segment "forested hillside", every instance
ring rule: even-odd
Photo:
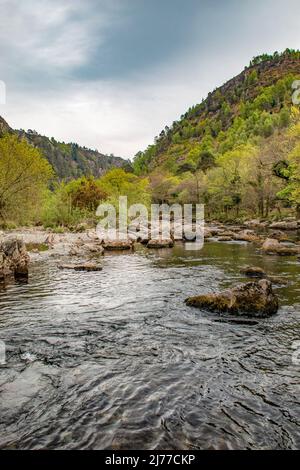
[[[300,200],[300,107],[292,102],[294,80],[300,79],[300,51],[287,50],[283,54],[269,55],[265,54],[254,58],[242,73],[208,95],[205,100],[189,109],[180,119],[164,129],[155,139],[155,143],[136,155],[133,166],[137,175],[149,175],[154,201],[177,202],[202,202],[206,204],[207,216],[231,218],[247,215],[268,217],[271,212],[280,214],[286,209],[296,208],[299,216]]]
[[[0,136],[8,132],[15,133],[24,138],[33,146],[41,150],[42,155],[49,161],[59,179],[64,179],[69,180],[83,176],[87,176],[91,175],[95,177],[99,177],[105,173],[108,169],[115,167],[124,168],[130,168],[130,164],[124,159],[110,155],[104,155],[96,150],[92,150],[86,147],[82,147],[75,143],[70,143],[60,142],[52,138],[40,135],[35,130],[30,130],[26,131],[22,130],[15,131],[6,123],[4,119],[0,117]]]

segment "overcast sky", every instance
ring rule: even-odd
[[[299,23],[300,19],[300,0],[83,0],[0,0],[0,79],[7,84],[7,105],[0,105],[0,113],[13,128],[34,129],[43,134],[60,140],[71,141],[117,155],[131,157],[138,151],[144,149],[164,127],[180,117],[190,106],[197,103],[216,87],[240,72],[253,56],[265,52],[281,51],[288,47],[300,49]]]

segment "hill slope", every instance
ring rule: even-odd
[[[171,127],[166,127],[146,150],[137,154],[134,161],[135,173],[149,175],[156,200],[170,202],[174,201],[189,202],[193,199],[207,203],[214,201],[212,205],[217,206],[222,211],[241,205],[241,198],[245,196],[244,188],[240,187],[242,183],[252,189],[259,183],[254,179],[255,169],[255,154],[258,159],[259,151],[269,155],[273,152],[269,148],[267,152],[264,147],[278,144],[278,161],[283,158],[283,149],[287,147],[286,137],[294,118],[295,110],[292,105],[292,85],[295,79],[300,79],[300,51],[286,50],[283,54],[265,55],[254,58],[244,71],[213,92],[201,103],[189,109],[179,120],[174,122]],[[247,178],[244,174],[247,156],[253,160],[252,172],[248,169]],[[281,181],[277,178],[272,201],[275,202],[277,192],[281,190]],[[219,191],[220,186],[228,184],[227,191]],[[271,164],[264,161],[264,167]],[[272,165],[277,162],[274,156]],[[221,203],[220,198],[223,198],[223,208]]]
[[[25,138],[31,145],[40,149],[42,153],[52,165],[59,179],[70,179],[77,178],[84,175],[86,176],[91,175],[99,177],[109,169],[113,167],[125,168],[130,166],[129,162],[119,157],[104,155],[97,151],[82,147],[75,143],[69,143],[59,142],[52,138],[40,135],[34,131],[14,130],[8,125],[4,119],[0,115],[0,136],[8,132],[16,133],[21,137]]]

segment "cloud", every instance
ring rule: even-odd
[[[191,106],[199,102],[210,91],[241,71],[253,55],[291,47],[300,47],[298,29],[299,5],[297,0],[287,0],[283,6],[280,0],[246,1],[188,0],[184,3],[179,0],[85,0],[28,0],[21,2],[14,0],[0,0],[1,14],[0,25],[1,77],[7,84],[7,105],[0,105],[0,113],[16,128],[32,128],[43,134],[93,147],[105,152],[130,157],[151,143],[165,125],[169,125]]]

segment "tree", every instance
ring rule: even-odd
[[[299,142],[300,134],[300,115],[299,111],[294,110],[294,123],[288,135],[290,145],[291,149],[284,164],[278,169],[277,167],[277,176],[278,176],[287,182],[286,186],[278,193],[278,197],[286,201],[296,208],[296,217],[300,220],[300,146]]]
[[[120,196],[127,196],[129,205],[137,203],[145,204],[146,206],[150,205],[151,198],[149,188],[149,182],[148,178],[141,178],[131,173],[126,172],[122,169],[118,168],[114,168],[106,173],[99,181],[99,183],[108,196],[108,201],[118,207],[119,199]]]
[[[20,221],[25,222],[32,217],[39,207],[42,196],[49,180],[54,174],[53,169],[46,159],[42,157],[39,150],[30,146],[24,139],[19,140],[17,136],[10,134],[6,134],[0,141],[0,219],[5,222],[7,220]]]
[[[200,153],[199,159],[197,165],[197,169],[199,169],[203,171],[204,173],[215,165],[215,156],[210,151],[206,150]]]
[[[152,198],[155,203],[173,203],[179,190],[178,187],[180,181],[178,177],[173,176],[169,173],[163,173],[158,171],[151,174],[150,179],[150,185],[152,192]]]
[[[92,177],[83,177],[67,184],[66,189],[67,194],[70,196],[72,206],[77,207],[81,209],[86,209],[90,211],[95,211],[101,201],[107,199],[107,193],[102,189],[100,184]]]

